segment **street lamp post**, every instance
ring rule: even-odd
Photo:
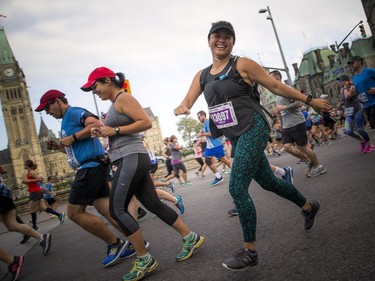
[[[337,51],[339,56],[340,61],[341,65],[343,63],[341,55],[339,49],[340,47],[351,33],[353,32],[356,27],[363,23],[362,19],[358,24],[356,24],[353,28],[346,36],[341,42],[340,44],[337,44],[337,41],[335,41]]]
[[[259,13],[263,13],[268,12],[268,14],[267,19],[271,21],[274,31],[275,35],[278,45],[280,51],[284,66],[284,69],[281,70],[284,70],[286,72],[288,80],[289,85],[292,86],[292,82],[288,67],[286,63],[286,62],[283,51],[281,45],[273,19],[271,13],[269,6],[267,6],[267,9],[261,9],[260,8]]]

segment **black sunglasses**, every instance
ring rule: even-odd
[[[55,103],[55,99],[50,101],[49,101],[44,108],[45,111],[49,111],[49,108],[51,104]]]

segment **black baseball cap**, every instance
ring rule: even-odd
[[[280,76],[281,78],[282,76],[282,75],[280,71],[278,70],[274,70],[268,73],[271,74],[276,74]]]
[[[208,37],[213,33],[220,29],[226,29],[230,31],[230,32],[233,36],[234,42],[235,40],[235,32],[233,27],[231,23],[226,21],[220,21],[213,23],[208,35]]]
[[[350,79],[348,75],[342,75],[338,78],[336,79],[340,82],[346,81],[350,81]]]
[[[360,61],[362,65],[363,63],[363,58],[359,56],[355,56],[351,58],[348,62],[349,65],[353,63],[355,61]]]

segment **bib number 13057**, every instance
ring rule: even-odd
[[[214,122],[218,129],[227,128],[227,127],[231,127],[238,124],[238,123],[234,110],[233,106],[231,101],[224,103],[214,106],[208,108],[209,115],[212,121]]]

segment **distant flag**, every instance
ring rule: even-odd
[[[0,17],[2,17],[6,18],[6,16],[2,14],[0,14]]]

